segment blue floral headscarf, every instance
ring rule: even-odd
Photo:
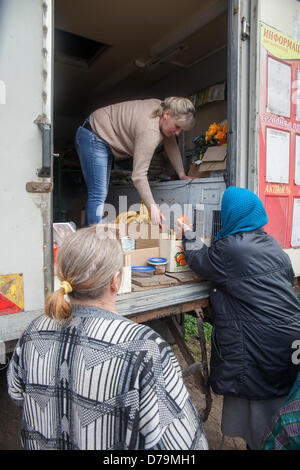
[[[268,218],[264,207],[260,199],[254,193],[247,189],[232,186],[227,188],[223,195],[221,207],[221,213],[222,229],[217,234],[215,239],[218,240],[239,232],[250,231],[260,228],[268,223]]]

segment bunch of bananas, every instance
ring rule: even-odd
[[[123,223],[128,224],[132,222],[139,224],[145,223],[150,224],[151,224],[151,218],[150,216],[147,208],[143,201],[141,201],[139,209],[139,211],[132,211],[122,212],[118,215],[116,219],[116,223],[122,224]]]

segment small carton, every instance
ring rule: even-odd
[[[76,232],[74,228],[71,223],[53,223],[53,241],[56,246],[61,246],[61,245],[66,238]]]
[[[132,289],[131,282],[131,256],[127,254],[125,254],[125,259],[121,274],[121,284],[119,289],[118,294],[130,293]]]

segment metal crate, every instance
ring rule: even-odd
[[[162,212],[164,212],[164,207],[178,205],[178,213],[185,213],[189,218],[197,235],[205,238],[209,236],[212,239],[220,228],[220,213],[222,196],[226,188],[225,182],[223,177],[213,177],[209,178],[192,180],[183,180],[154,183],[149,183],[156,203],[162,207]],[[106,203],[114,205],[116,209],[116,213],[129,209],[130,206],[140,203],[140,197],[133,185],[111,185]],[[120,196],[127,196],[127,208],[119,206]],[[170,219],[170,228],[174,228],[175,220]],[[188,215],[185,211],[189,208]],[[138,207],[133,210],[138,210]]]

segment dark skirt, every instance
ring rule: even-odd
[[[224,396],[221,428],[224,435],[232,437],[239,437],[244,439],[249,447],[254,450],[262,449],[262,441],[266,428],[271,422],[272,418],[280,407],[281,407],[286,397],[275,398],[266,400],[250,400],[228,396]]]

